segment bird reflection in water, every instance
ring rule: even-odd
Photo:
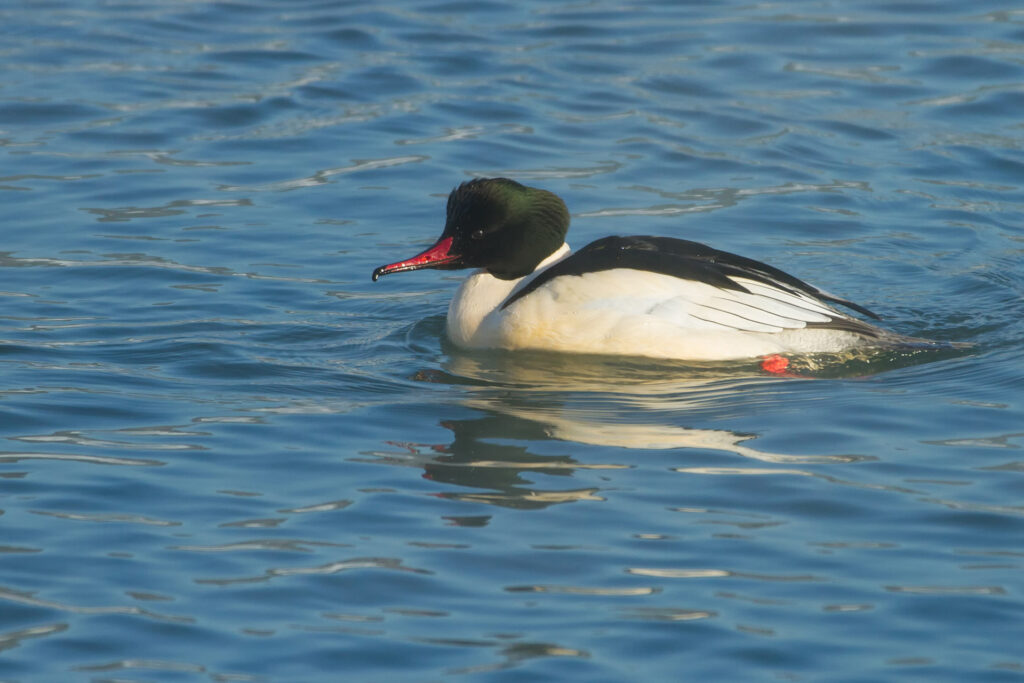
[[[680,426],[678,422],[740,411],[744,396],[790,380],[765,375],[753,361],[749,366],[687,365],[643,359],[600,358],[538,353],[456,353],[449,356],[441,369],[420,370],[417,380],[458,386],[464,390],[458,404],[478,412],[479,418],[442,420],[440,424],[454,434],[449,444],[388,443],[401,449],[375,454],[393,463],[422,467],[426,478],[466,489],[435,494],[450,499],[527,509],[542,508],[559,503],[603,499],[598,488],[551,485],[555,477],[570,477],[578,470],[632,468],[631,462],[585,462],[571,455],[573,443],[624,449],[696,449],[728,452],[759,462],[794,465],[853,461],[863,456],[793,455],[760,451],[748,444],[757,434]]]

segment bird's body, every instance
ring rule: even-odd
[[[449,196],[447,227],[435,246],[413,258],[376,269],[373,276],[422,268],[477,267],[456,291],[448,310],[447,336],[460,347],[482,349],[540,349],[565,352],[624,355],[691,360],[725,360],[785,353],[837,353],[860,346],[883,345],[909,340],[836,310],[834,303],[876,318],[869,310],[829,294],[766,264],[690,241],[664,237],[607,237],[572,253],[564,240],[568,225],[568,213],[558,196],[505,179],[478,179],[461,185]]]

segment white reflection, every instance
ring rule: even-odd
[[[585,444],[633,449],[702,449],[726,451],[756,461],[790,464],[854,462],[865,456],[839,455],[791,455],[757,450],[748,445],[757,435],[726,430],[693,428],[675,423],[703,407],[724,405],[751,389],[790,380],[758,374],[757,360],[744,364],[681,364],[643,359],[611,359],[549,354],[513,354],[452,354],[444,369],[454,376],[480,385],[469,390],[463,404],[481,411],[536,423],[548,438]]]

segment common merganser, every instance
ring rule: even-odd
[[[565,242],[570,218],[565,204],[556,194],[503,178],[478,178],[461,184],[448,195],[446,226],[437,243],[416,256],[374,269],[372,279],[391,273],[429,268],[444,269],[475,268],[454,295],[447,313],[447,336],[458,346],[476,349],[540,349],[565,352],[624,355],[687,360],[728,360],[789,353],[838,353],[859,346],[884,346],[923,341],[894,334],[837,310],[831,304],[841,305],[876,320],[878,316],[860,305],[829,294],[774,267],[692,241],[658,236],[604,237],[573,253]]]

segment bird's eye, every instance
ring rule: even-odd
[[[485,233],[482,229],[477,229],[471,233],[470,237],[474,240],[479,240],[483,238]]]

